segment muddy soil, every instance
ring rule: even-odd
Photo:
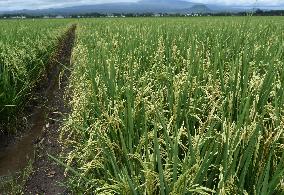
[[[65,103],[66,97],[64,99],[65,89],[68,83],[68,79],[70,72],[61,66],[70,67],[72,50],[75,38],[75,32],[76,26],[72,26],[61,42],[56,59],[53,65],[53,70],[48,78],[51,82],[56,82],[50,86],[50,92],[46,96],[48,99],[47,117],[45,121],[45,125],[43,133],[38,141],[39,143],[36,157],[34,163],[34,172],[26,184],[24,194],[43,194],[48,195],[67,194],[66,188],[59,184],[65,182],[64,169],[58,165],[52,160],[49,158],[48,154],[56,157],[62,152],[62,147],[58,141],[60,132],[59,131],[63,118],[69,111],[68,107]],[[65,70],[61,76],[59,74],[63,68]],[[53,75],[58,75],[57,79],[53,79]]]
[[[12,137],[3,140],[0,150],[0,177],[3,177],[11,175],[27,166],[28,162],[33,160],[33,165],[34,171],[26,183],[24,191],[25,194],[66,194],[66,188],[57,184],[64,182],[65,179],[63,169],[55,164],[48,156],[48,154],[57,157],[63,149],[58,141],[60,126],[63,120],[63,117],[69,110],[65,103],[64,93],[67,85],[70,72],[65,67],[70,66],[70,62],[75,36],[75,32],[76,26],[74,25],[67,31],[65,35],[60,38],[56,53],[51,61],[47,65],[48,69],[44,81],[35,89],[34,100],[30,102],[26,109],[27,119],[27,125],[30,130],[26,132],[16,139]]]

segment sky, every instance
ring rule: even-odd
[[[0,11],[6,11],[24,9],[40,9],[56,7],[64,7],[80,5],[93,4],[105,3],[122,2],[134,2],[139,0],[0,0]],[[221,5],[246,6],[256,4],[256,0],[190,0],[193,2],[206,3]],[[257,5],[260,6],[277,6],[284,5],[284,0],[258,0]]]

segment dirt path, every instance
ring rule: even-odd
[[[64,114],[68,113],[68,108],[65,104],[64,99],[64,92],[68,82],[69,72],[66,70],[62,76],[54,79],[54,75],[59,75],[62,68],[62,64],[65,66],[69,66],[75,35],[76,26],[72,26],[60,42],[57,54],[49,72],[48,78],[49,82],[54,82],[50,85],[49,94],[46,94],[47,100],[47,107],[45,125],[42,135],[34,142],[38,143],[36,154],[33,165],[34,172],[33,173],[26,183],[25,187],[24,194],[43,194],[48,195],[67,194],[66,188],[58,184],[65,181],[64,170],[53,162],[48,156],[48,154],[56,157],[61,152],[62,148],[58,140],[60,134],[59,129],[63,119]]]

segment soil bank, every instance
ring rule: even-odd
[[[41,84],[35,89],[35,101],[30,103],[27,109],[27,123],[30,130],[22,134],[20,138],[14,139],[9,137],[0,148],[0,177],[3,177],[12,175],[26,167],[29,161],[33,161],[33,172],[32,174],[26,183],[24,191],[25,194],[62,194],[66,193],[66,189],[63,187],[58,185],[58,182],[64,182],[65,178],[63,169],[54,163],[48,156],[48,154],[57,157],[63,149],[58,141],[60,126],[63,120],[63,117],[69,110],[65,103],[64,96],[66,87],[68,83],[68,78],[70,74],[68,69],[64,68],[70,66],[70,62],[75,36],[75,31],[76,27],[74,24],[59,40],[55,54],[47,65],[47,73]]]

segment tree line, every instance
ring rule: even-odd
[[[264,10],[258,9],[253,11],[247,12],[226,12],[204,13],[149,13],[116,13],[109,14],[103,13],[99,13],[93,12],[95,13],[74,14],[64,14],[61,16],[68,18],[89,18],[110,17],[158,17],[156,16],[165,17],[175,17],[196,16],[245,16],[249,15],[258,16],[283,16],[284,14],[284,10]],[[55,14],[35,15],[20,13],[16,13],[18,14],[4,14],[0,15],[0,18],[32,18],[56,18],[56,17],[61,14]]]

